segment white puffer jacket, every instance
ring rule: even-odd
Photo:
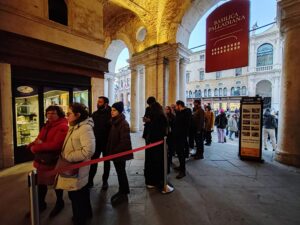
[[[61,154],[63,158],[69,162],[76,163],[82,162],[90,160],[93,155],[95,151],[95,138],[93,128],[94,124],[92,119],[89,118],[77,124],[69,127],[68,133],[65,139]],[[73,177],[69,177],[58,175],[56,184],[55,189],[62,189],[70,191],[78,190],[85,186],[88,182],[90,166],[80,167],[78,175]]]

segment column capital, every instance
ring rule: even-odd
[[[104,76],[105,79],[114,79],[116,74],[114,73],[108,72],[110,73],[105,73]]]
[[[300,27],[300,0],[278,0],[278,18],[281,32],[284,33],[290,30]]]

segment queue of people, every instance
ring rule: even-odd
[[[115,102],[110,108],[108,97],[100,96],[97,103],[97,109],[90,117],[87,107],[80,103],[73,103],[69,107],[66,117],[61,107],[57,106],[49,106],[46,110],[47,121],[35,141],[27,146],[35,156],[34,165],[38,172],[38,185],[39,209],[41,213],[48,207],[45,198],[49,185],[54,187],[57,199],[55,206],[48,217],[53,218],[64,208],[63,191],[67,191],[72,204],[73,220],[74,225],[83,225],[93,216],[90,198],[90,188],[94,186],[94,181],[97,171],[97,164],[67,171],[61,172],[55,176],[47,176],[47,172],[77,163],[84,162],[104,156],[124,152],[132,149],[129,125],[125,118],[123,102]],[[192,157],[196,160],[204,159],[204,145],[210,146],[212,141],[211,135],[214,125],[217,125],[219,142],[224,143],[224,131],[227,126],[227,119],[224,111],[215,118],[214,113],[209,105],[205,105],[203,110],[200,100],[195,100],[193,110],[186,107],[184,102],[180,100],[164,109],[158,101],[152,96],[147,99],[148,106],[143,117],[144,125],[143,137],[147,145],[162,140],[167,136],[168,154],[168,174],[171,170],[172,158],[177,154],[179,165],[172,168],[177,172],[176,179],[183,179],[186,175],[186,158]],[[162,144],[145,150],[145,161],[144,168],[145,184],[147,188],[162,191],[164,187],[165,176],[164,171],[164,149]],[[133,153],[112,160],[118,177],[119,189],[111,198],[111,204],[115,207],[122,203],[127,202],[130,191],[126,168],[126,161],[133,159]],[[108,181],[110,169],[110,161],[105,161],[102,178],[102,191],[106,191],[109,187]],[[234,133],[236,125],[233,120],[229,119],[229,131]],[[196,145],[196,151],[191,151]]]

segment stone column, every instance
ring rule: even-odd
[[[0,63],[0,168],[4,168],[9,167],[14,165],[14,154],[13,133],[13,125],[12,102],[11,79],[11,68],[9,64]]]
[[[112,105],[115,101],[115,97],[114,80],[115,74],[113,73],[107,73],[105,74],[105,78],[107,81],[107,91],[105,91],[105,93],[109,99],[110,105]]]
[[[92,103],[92,112],[96,110],[97,110],[97,105],[98,97],[104,95],[104,84],[105,82],[103,78],[99,78],[93,77],[91,79],[91,85]]]
[[[186,66],[187,60],[183,58],[180,61],[180,70],[179,81],[180,79],[179,84],[179,99],[186,103]]]
[[[138,71],[139,85],[138,93],[139,91],[139,113],[138,117],[139,125],[139,130],[143,130],[144,126],[143,125],[142,117],[144,116],[146,106],[145,93],[145,70],[144,66],[139,66]]]
[[[132,67],[131,70],[131,111],[130,116],[131,128],[131,132],[137,132],[139,129],[139,122],[138,118],[139,114],[139,99],[138,80],[138,76],[137,72],[136,67]]]
[[[299,93],[300,81],[299,77],[300,65],[300,59],[299,55],[300,49],[299,41],[300,31],[300,0],[282,0],[278,1],[281,19],[281,27],[280,27],[285,39],[284,46],[284,54],[282,82],[281,97],[282,95],[279,117],[279,141],[278,148],[276,152],[276,160],[285,164],[291,165],[299,167],[300,165],[300,141],[299,134],[300,120],[299,113],[300,97]]]
[[[179,57],[177,56],[171,56],[173,57],[169,57],[169,85],[168,83],[169,88],[168,93],[169,93],[168,98],[168,103],[167,105],[175,104],[175,103],[179,98]]]
[[[145,95],[146,99],[151,96],[154,96],[155,98],[159,97],[157,95],[158,90],[157,79],[157,69],[156,60],[150,59],[152,60],[148,60],[145,65]]]

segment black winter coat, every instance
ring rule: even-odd
[[[92,116],[94,123],[94,132],[96,140],[96,151],[103,151],[102,149],[98,149],[102,147],[106,148],[106,146],[110,130],[111,126],[111,109],[112,108],[108,107],[104,109],[99,109],[92,114]]]
[[[133,149],[132,148],[132,147],[130,135],[130,130],[128,122],[125,119],[125,114],[121,114],[116,117],[112,119],[112,125],[111,127],[107,145],[107,150],[109,155],[119,153]],[[129,160],[134,158],[132,153],[115,159],[113,161]]]
[[[224,129],[226,128],[228,120],[227,121],[226,114],[224,113],[222,113],[218,115],[215,120],[215,126],[217,126],[217,128]]]

